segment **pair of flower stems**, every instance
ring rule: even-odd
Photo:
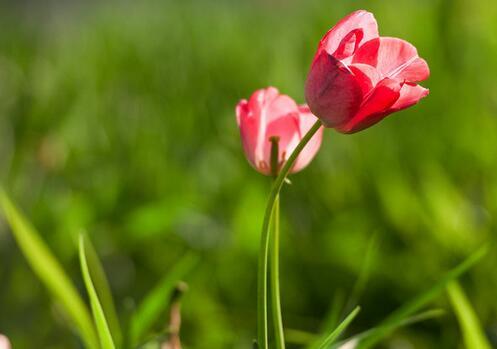
[[[261,243],[259,255],[258,276],[257,309],[257,347],[260,349],[268,349],[269,343],[268,316],[268,268],[270,260],[270,272],[271,286],[270,290],[275,348],[280,349],[285,349],[283,325],[281,311],[279,280],[279,194],[283,184],[287,176],[294,164],[298,156],[315,133],[319,130],[322,124],[318,119],[301,140],[279,171],[278,150],[278,138],[271,138],[271,168],[274,179],[268,199],[264,217],[261,235]],[[269,258],[269,252],[271,252],[271,258]]]

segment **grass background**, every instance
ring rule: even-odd
[[[302,103],[305,78],[319,39],[340,18],[359,7],[374,12],[382,35],[400,37],[414,43],[431,68],[430,96],[415,107],[392,116],[375,127],[354,135],[343,135],[327,130],[320,154],[306,170],[292,177],[293,186],[286,186],[282,198],[282,295],[285,326],[316,334],[334,299],[351,293],[370,249],[369,277],[359,300],[363,310],[348,332],[354,333],[372,327],[398,306],[433,283],[444,272],[484,242],[496,240],[497,187],[497,4],[494,0],[278,1],[182,1],[58,2],[2,1],[0,12],[0,180],[32,220],[83,292],[84,286],[79,271],[76,239],[81,229],[87,230],[102,258],[122,315],[126,304],[140,298],[188,251],[200,256],[200,262],[187,279],[190,289],[184,300],[183,340],[187,348],[249,348],[255,335],[256,269],[259,234],[269,180],[253,171],[243,157],[233,107],[257,88],[273,85]],[[77,348],[81,345],[65,326],[65,318],[27,266],[2,217],[0,220],[0,332],[8,334],[16,348]],[[461,348],[462,338],[447,297],[440,297],[437,305],[448,310],[443,317],[397,331],[382,348]],[[497,345],[496,258],[494,251],[465,277],[462,283],[490,339]]]

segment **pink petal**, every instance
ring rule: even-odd
[[[9,339],[5,336],[1,334],[0,335],[0,349],[11,349],[11,345]]]
[[[401,39],[386,37],[381,37],[369,41],[363,44],[355,53],[353,59],[353,63],[359,63],[368,64],[377,68],[377,69],[383,77],[402,79],[413,82],[422,81],[429,77],[430,72],[427,63],[423,59],[419,58],[416,48],[411,44]]]
[[[399,81],[385,78],[376,86],[367,100],[361,105],[360,109],[354,117],[349,121],[335,128],[342,133],[352,133],[357,132],[369,127],[382,120],[387,115],[391,113],[389,109],[399,98],[402,85]]]
[[[313,114],[320,118],[326,127],[333,127],[342,123],[352,117],[358,110],[362,100],[362,94],[361,87],[352,73],[340,62],[332,56],[322,51],[316,58],[312,65],[306,82],[305,93],[307,102]]]
[[[293,151],[300,140],[299,135],[298,112],[294,113],[289,113],[285,115],[280,115],[280,117],[276,118],[267,125],[266,133],[264,139],[264,159],[268,166],[268,167],[262,169],[265,175],[271,175],[270,161],[271,163],[271,147],[272,149],[271,137],[276,137],[279,139],[278,144],[278,161],[279,165],[282,165],[284,161],[288,158],[289,154]]]
[[[429,67],[427,63],[423,58],[417,57],[406,67],[404,68],[399,76],[409,82],[419,82],[425,80],[430,76],[430,72]]]
[[[249,99],[248,104],[248,108],[253,116],[259,118],[262,111],[265,108],[272,102],[272,100],[278,97],[279,93],[277,89],[273,87],[269,87],[264,89],[260,89],[254,92]]]
[[[252,113],[249,108],[249,104],[245,99],[239,102],[236,108],[237,119],[238,125],[240,129],[240,134],[244,151],[249,161],[254,167],[256,166],[255,155],[255,150],[257,145],[257,141],[259,128],[259,117],[254,117]]]
[[[363,96],[365,96],[369,94],[381,79],[380,73],[372,66],[365,64],[356,63],[358,64],[353,64],[348,66],[348,67],[354,75],[358,84],[361,88]]]
[[[395,112],[393,111],[398,111],[409,107],[417,103],[421,99],[429,94],[429,90],[419,85],[410,83],[405,83],[402,87],[400,91],[400,96],[398,100],[390,107],[390,111]]]
[[[267,111],[266,111],[268,123],[275,119],[280,117],[283,115],[290,113],[298,114],[298,106],[293,99],[286,95],[280,94],[274,98],[270,101],[268,101]]]
[[[365,42],[378,37],[378,30],[376,21],[372,13],[363,10],[359,10],[350,14],[338,22],[333,28],[328,31],[321,41],[319,47],[318,54],[323,50],[332,55],[336,54],[340,57],[335,57],[338,59],[342,59],[352,54],[361,42]]]
[[[266,124],[276,118],[291,112],[298,113],[298,106],[293,99],[286,95],[280,94],[278,90],[274,87],[267,87],[269,88],[257,90],[249,100],[247,108],[256,116],[261,119],[263,124]]]
[[[323,132],[324,128],[322,126],[311,139],[302,151],[295,163],[291,171],[292,174],[299,171],[304,168],[310,163],[317,153],[321,145],[323,136]],[[299,117],[299,135],[300,133],[299,141],[310,129],[313,125],[318,119],[312,114],[307,106],[304,105],[299,107],[300,112]],[[291,151],[295,150],[296,144],[295,145]],[[286,156],[288,157],[291,152]]]
[[[247,100],[243,99],[237,104],[236,109],[236,118],[238,126],[240,126],[240,122],[241,118],[243,118],[249,113],[248,104]]]

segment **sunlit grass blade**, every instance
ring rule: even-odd
[[[94,287],[106,318],[113,338],[116,346],[121,348],[122,338],[122,334],[111,290],[104,270],[97,253],[92,244],[89,238],[82,235],[81,239],[84,239],[86,256],[88,267]]]
[[[433,309],[415,315],[407,318],[397,324],[392,330],[393,331],[401,327],[403,327],[430,319],[434,318],[439,317],[445,314],[445,311],[441,309]],[[353,349],[357,348],[358,343],[374,335],[378,329],[378,326],[371,329],[363,332],[362,332],[340,342],[339,342],[329,348],[336,349],[346,348],[349,349]]]
[[[336,326],[340,317],[345,316],[346,313],[353,309],[360,297],[370,276],[375,253],[378,247],[377,234],[373,234],[369,242],[365,252],[361,270],[352,290],[345,301],[344,292],[338,292],[336,293],[325,321],[321,330],[321,333],[330,333]],[[307,347],[307,349],[318,349],[323,338],[319,338],[311,342]]]
[[[86,287],[90,301],[95,325],[102,349],[115,349],[114,342],[102,307],[98,297],[97,292],[94,286],[88,265],[85,249],[85,244],[83,236],[81,234],[79,241],[79,254],[82,274]]]
[[[487,247],[485,246],[478,250],[454,268],[448,272],[437,282],[433,286],[410,301],[395,311],[382,322],[373,335],[370,336],[365,340],[358,344],[358,348],[370,348],[390,334],[395,327],[405,319],[421,309],[421,308],[425,306],[443,291],[449,283],[457,278],[471,267],[483,257],[487,251]]]
[[[60,302],[84,342],[89,349],[95,349],[99,348],[97,336],[88,309],[75,288],[58,261],[51,252],[35,229],[16,207],[4,191],[0,187],[0,204],[3,209],[6,218],[11,227],[14,236],[21,250],[28,262],[34,272],[47,288],[50,292],[56,301]]]
[[[346,329],[355,318],[358,314],[360,310],[360,307],[356,307],[336,328],[332,333],[325,337],[317,347],[319,349],[325,349],[330,347]]]
[[[320,333],[331,333],[335,329],[338,324],[345,305],[345,293],[341,290],[337,290],[335,293],[327,314],[320,329]],[[321,343],[323,339],[321,335],[316,335],[314,340],[309,342],[306,348],[309,349],[317,349]]]
[[[464,344],[465,342],[465,348],[470,349],[492,349],[484,334],[477,316],[465,294],[458,282],[453,282],[448,285],[447,289],[452,306],[454,310],[463,334]]]
[[[179,261],[173,268],[144,299],[140,305],[137,308],[136,312],[131,321],[130,335],[131,337],[131,344],[135,345],[141,340],[144,335],[154,324],[169,305],[170,296],[178,282],[181,279],[192,269],[199,259],[194,255],[188,254]]]

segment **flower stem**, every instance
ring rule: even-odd
[[[285,348],[280,296],[279,275],[279,222],[279,205],[280,197],[278,194],[275,201],[271,218],[272,225],[271,223],[270,241],[270,273],[269,271],[270,279],[269,292],[273,325],[275,347],[278,349],[283,349]],[[271,172],[275,180],[278,175],[280,165],[279,152],[279,137],[270,137],[271,145]]]
[[[290,156],[280,171],[273,184],[269,195],[265,212],[261,234],[261,244],[259,258],[258,272],[257,317],[258,345],[259,349],[268,349],[268,312],[267,295],[268,281],[267,277],[268,273],[269,232],[271,216],[276,199],[280,191],[284,181],[294,164],[298,156],[312,137],[319,129],[322,125],[319,119],[304,136]]]
[[[280,208],[280,200],[278,195],[275,200],[272,218],[272,242],[270,250],[271,255],[270,258],[270,293],[271,307],[273,322],[273,326],[275,338],[275,347],[278,349],[285,349],[284,333],[281,308],[279,277],[279,238],[280,234],[279,230]]]

